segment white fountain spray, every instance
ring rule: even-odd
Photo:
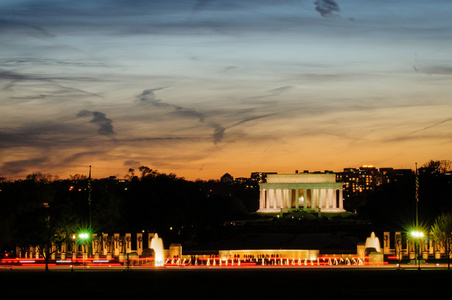
[[[157,233],[155,233],[153,238],[151,240],[151,244],[150,249],[151,247],[154,251],[154,262],[156,267],[159,266],[164,266],[164,259],[163,242],[161,238],[159,238]]]
[[[370,237],[369,237],[366,239],[365,248],[374,248],[376,252],[380,252],[381,251],[380,244],[378,236],[377,238],[374,232],[372,232]]]

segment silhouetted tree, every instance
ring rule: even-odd
[[[452,171],[452,161],[448,160],[430,160],[430,161],[424,164],[421,168],[423,168],[428,169],[432,171],[436,171],[442,174]]]
[[[431,228],[431,232],[433,233],[433,239],[444,248],[448,263],[448,268],[450,271],[450,256],[452,252],[451,246],[452,240],[452,213],[446,213],[448,214],[443,213],[438,217],[436,218],[434,223]]]
[[[76,174],[75,175],[71,175],[69,176],[70,180],[75,181],[79,181],[86,180],[87,178],[87,176],[86,175]]]
[[[25,188],[22,200],[21,207],[17,207],[17,215],[14,221],[14,228],[13,233],[15,242],[18,246],[25,247],[33,246],[37,248],[40,254],[45,260],[45,268],[48,272],[48,265],[51,255],[56,252],[62,243],[70,240],[71,235],[75,233],[75,229],[78,224],[78,216],[73,213],[73,208],[70,202],[61,194],[62,190],[57,187],[61,183],[57,181],[52,182],[50,175],[41,176],[40,174],[32,174],[24,181],[19,183]]]
[[[133,168],[129,168],[128,172],[125,176],[125,178],[127,178],[129,180],[134,180],[136,178],[135,174],[135,170]]]
[[[18,222],[16,236],[17,245],[24,247],[36,246],[40,254],[44,258],[45,264],[45,270],[49,271],[48,265],[52,254],[58,251],[63,243],[71,241],[71,236],[76,232],[77,224],[73,218],[60,210],[63,208],[42,206],[26,213],[22,215],[18,218]]]

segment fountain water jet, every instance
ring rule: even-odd
[[[164,266],[164,257],[163,242],[161,238],[159,238],[157,233],[155,233],[153,238],[151,239],[151,243],[150,248],[154,250],[154,262],[156,267],[159,266]]]
[[[372,232],[370,237],[366,238],[365,249],[371,249],[371,248],[375,249],[376,252],[380,252],[381,251],[380,244],[378,237],[377,238],[374,232]]]

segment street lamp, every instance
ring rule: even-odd
[[[72,234],[72,238],[73,242],[72,245],[71,262],[71,272],[74,272],[73,262],[74,256],[74,251],[78,251],[76,249],[77,246],[75,242],[76,237],[75,233],[73,236]]]
[[[421,269],[420,265],[419,240],[422,240],[420,239],[424,238],[424,233],[420,231],[413,231],[412,230],[411,235],[415,241],[416,253],[416,262],[419,270]]]
[[[83,260],[87,259],[88,256],[88,252],[86,248],[87,246],[87,242],[88,242],[90,238],[90,234],[86,232],[82,232],[78,234],[79,239],[82,243],[83,251]]]
[[[414,238],[422,238],[424,237],[424,233],[419,231],[412,231],[411,234]]]
[[[85,240],[89,238],[89,234],[87,233],[80,233],[79,236],[80,239]]]

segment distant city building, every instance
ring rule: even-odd
[[[301,210],[313,212],[346,212],[343,208],[343,187],[342,183],[336,181],[336,175],[330,171],[323,173],[317,172],[312,174],[306,171],[302,173],[288,174],[264,173],[255,173],[259,178],[260,195],[258,212],[266,213],[285,212],[290,212],[296,210]]]
[[[228,173],[225,173],[220,179],[221,182],[226,183],[232,183],[234,180],[233,176]]]
[[[356,196],[363,192],[375,190],[378,186],[395,181],[402,176],[407,176],[414,173],[409,169],[404,169],[382,168],[378,169],[372,165],[364,165],[359,168],[344,168],[344,171],[336,173],[336,180],[343,183],[344,198],[347,199],[353,196]]]

